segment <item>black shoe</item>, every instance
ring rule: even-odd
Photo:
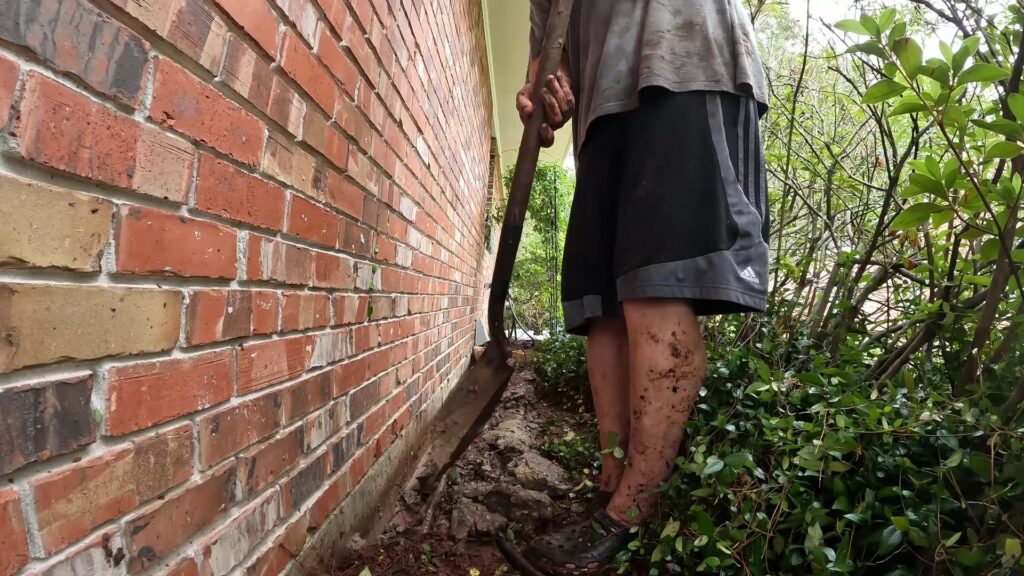
[[[621,523],[612,518],[603,510],[599,510],[591,518],[535,539],[525,551],[524,555],[532,565],[553,576],[571,576],[598,574],[603,569],[613,564],[617,555],[624,550],[633,538],[630,526]]]

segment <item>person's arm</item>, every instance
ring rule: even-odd
[[[563,126],[572,116],[575,109],[575,101],[570,81],[570,76],[567,52],[556,75],[550,76],[545,80],[542,97],[547,121],[541,128],[541,141],[543,146],[548,147],[554,143],[554,132]],[[531,0],[530,62],[528,68],[526,83],[517,95],[516,105],[523,123],[527,123],[534,110],[533,94],[543,41],[551,6],[551,0]]]

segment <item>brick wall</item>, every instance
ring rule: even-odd
[[[490,152],[490,107],[480,2],[468,0],[0,0],[0,456],[0,574],[275,574],[281,571],[409,425],[458,376],[470,353],[486,270],[483,234]]]

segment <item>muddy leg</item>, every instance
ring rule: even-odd
[[[630,411],[630,440],[625,471],[621,482],[608,508],[608,513],[617,520],[635,524],[639,519],[630,517],[630,510],[637,507],[641,519],[652,514],[657,503],[657,487],[670,476],[683,437],[685,425],[691,413],[705,374],[707,360],[703,337],[692,308],[683,300],[630,300],[624,303],[629,345]]]
[[[629,434],[629,409],[628,342],[625,321],[621,318],[606,317],[594,320],[590,328],[587,343],[588,374],[598,422],[602,451],[611,448],[610,438],[617,437],[617,444],[622,450],[627,450]],[[610,454],[602,454],[601,491],[610,493],[616,491],[624,470],[624,462]]]

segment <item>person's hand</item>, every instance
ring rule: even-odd
[[[564,58],[556,74],[546,77],[542,91],[542,103],[544,108],[546,121],[541,127],[541,146],[550,147],[554,142],[554,132],[566,124],[571,118],[575,110],[575,100],[571,86],[568,62]],[[535,59],[530,64],[527,82],[517,95],[516,105],[523,123],[527,124],[534,110],[533,93],[540,59]]]

